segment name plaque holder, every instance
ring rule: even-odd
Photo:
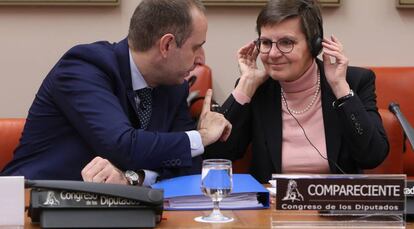
[[[336,175],[295,175],[273,174],[272,179],[276,181],[276,206],[272,213],[271,224],[272,228],[290,228],[294,227],[299,228],[348,228],[352,227],[365,228],[405,228],[405,221],[406,199],[404,192],[406,185],[406,174],[390,175],[367,175],[363,174],[353,175],[346,174]]]

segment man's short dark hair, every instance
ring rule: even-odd
[[[204,13],[205,9],[202,3],[198,0],[142,0],[142,1],[135,10],[130,22],[129,32],[128,37],[129,43],[132,49],[142,51],[146,51],[152,47],[159,38],[168,33],[174,34],[176,40],[177,47],[181,47],[182,45],[191,34],[193,29],[192,24],[191,10],[194,8]]]
[[[323,33],[322,18],[319,5],[316,0],[269,0],[268,4],[263,8],[258,17],[256,23],[256,29],[259,36],[261,35],[261,28],[265,26],[271,26],[279,23],[289,18],[299,17],[301,21],[301,28],[306,37],[308,45],[311,49],[315,49],[315,40],[318,38],[323,39]],[[317,53],[321,50],[316,50]]]

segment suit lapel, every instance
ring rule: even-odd
[[[132,107],[134,111],[134,114],[137,118],[138,116],[138,108],[136,104],[135,97],[135,92],[131,89],[132,90],[127,90],[127,95],[130,106]]]
[[[259,107],[261,108],[261,113],[260,117],[262,117],[261,124],[266,126],[259,127],[265,131],[265,137],[267,146],[272,162],[273,166],[277,173],[281,173],[281,149],[282,129],[281,106],[280,90],[280,86],[278,82],[270,79],[270,82],[263,94],[263,98],[258,98]]]
[[[128,114],[132,123],[133,123],[136,128],[138,125],[138,113],[136,104],[135,99],[135,93],[132,88],[132,83],[130,67],[129,52],[128,42],[126,38],[115,45],[115,51],[118,61],[120,76],[121,77],[126,89],[126,95],[128,103]]]
[[[322,62],[318,61],[318,66],[320,71],[321,83],[321,99],[325,133],[325,137],[327,154],[331,171],[337,171],[336,166],[332,162],[337,162],[339,154],[340,148],[340,143],[339,139],[341,138],[338,122],[339,124],[339,120],[335,110],[334,110],[332,106],[332,102],[336,99],[326,79]]]
[[[132,83],[130,66],[128,40],[125,39],[115,45],[115,52],[117,56],[120,72],[120,76],[126,88],[126,95],[128,102],[128,113],[130,117],[131,123],[137,128],[139,127],[138,110],[135,99],[135,93],[132,88]],[[168,109],[168,101],[164,100],[166,96],[161,87],[156,87],[158,88],[154,88],[152,95],[152,109],[151,118],[148,124],[147,129],[152,130],[156,129],[162,131],[165,127],[167,122],[165,113]],[[157,122],[152,121],[157,119]]]

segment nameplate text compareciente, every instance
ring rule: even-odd
[[[276,178],[277,184],[276,209],[281,210],[297,210],[338,211],[361,211],[384,212],[397,212],[404,211],[405,205],[405,197],[404,193],[405,183],[405,179],[388,179],[385,177],[350,175],[352,176],[340,175],[326,175],[325,177],[319,176],[288,176]]]

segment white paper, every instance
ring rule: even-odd
[[[276,180],[269,180],[269,183],[273,186],[271,187],[267,187],[267,190],[270,192],[271,196],[276,196]]]
[[[3,228],[3,226],[11,227],[22,226],[24,225],[24,212],[25,204],[24,199],[25,195],[24,188],[24,176],[0,176],[0,227]]]
[[[259,208],[264,206],[257,199],[257,193],[241,193],[239,194],[232,194],[229,196],[224,198],[220,203],[220,209],[233,209],[254,208]],[[186,196],[182,197],[178,197],[167,199],[169,208],[178,209],[208,209],[213,207],[213,204],[211,198],[204,196]]]

